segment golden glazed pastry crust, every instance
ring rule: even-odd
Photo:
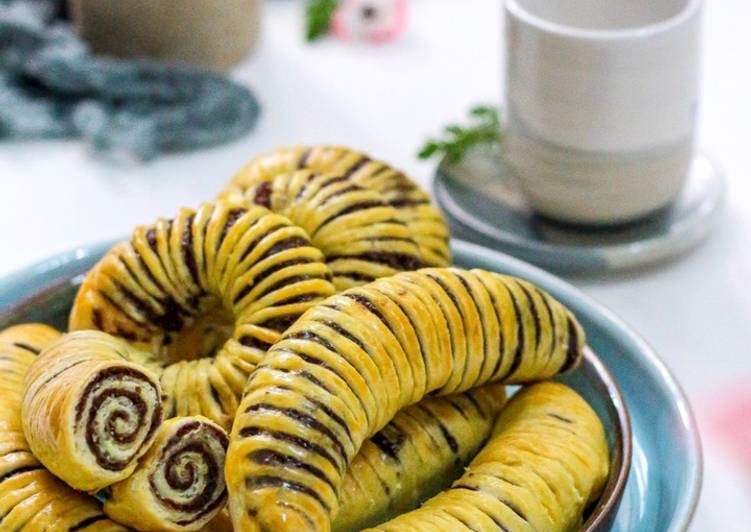
[[[335,186],[339,190],[352,186],[378,193],[381,199],[398,211],[398,219],[404,223],[418,248],[423,266],[448,266],[451,260],[448,242],[448,229],[440,211],[431,205],[430,197],[402,172],[391,167],[383,162],[374,160],[364,154],[343,147],[329,146],[299,146],[278,149],[254,159],[239,171],[219,197],[243,197],[249,202],[263,205],[268,203],[269,193],[279,185],[274,181],[281,175],[304,169],[319,173],[334,174],[346,180],[344,184],[340,182]]]
[[[162,418],[161,393],[157,377],[143,366],[127,360],[140,358],[126,342],[97,331],[80,331],[65,335],[44,349],[31,365],[26,376],[22,407],[23,432],[35,457],[59,478],[78,490],[93,492],[128,477],[136,467],[138,458],[146,452],[151,444]]]
[[[586,505],[598,497],[608,476],[609,454],[603,426],[594,411],[575,391],[559,383],[547,382],[525,387],[513,397],[498,419],[494,436],[472,461],[463,476],[449,489],[429,500],[419,509],[397,517],[372,529],[381,532],[400,532],[404,530],[429,530],[434,529],[458,531],[497,530],[519,531],[540,530],[559,532],[574,530],[581,524],[582,513]]]
[[[280,174],[245,190],[245,200],[261,205],[287,217],[306,231],[313,245],[322,251],[332,272],[336,289],[342,290],[403,271],[416,270],[423,264],[419,249],[408,226],[400,218],[399,211],[388,203],[379,192],[356,185],[345,175],[330,173],[319,174],[309,170],[300,170],[292,173]]]
[[[506,400],[504,385],[490,384],[464,393],[441,397],[428,398],[399,412],[384,428],[364,442],[348,469],[343,481],[340,498],[341,507],[332,523],[334,532],[355,532],[415,508],[423,500],[448,487],[453,479],[458,478],[469,461],[488,438],[498,413]]]
[[[38,354],[61,334],[48,326],[37,324],[16,326],[0,331],[0,530],[79,530],[89,532],[124,532],[126,528],[108,519],[102,511],[100,503],[92,497],[77,492],[51,474],[32,454],[24,436],[21,419],[21,404],[26,373]]]
[[[209,419],[199,416],[173,418],[164,422],[158,431],[153,445],[142,459],[132,476],[110,487],[104,507],[105,513],[112,518],[137,530],[176,532],[200,530],[225,507],[226,495],[223,467],[228,440],[225,430]]]
[[[70,317],[70,330],[97,329],[125,339],[132,344],[157,355],[157,361],[144,361],[160,371],[160,380],[166,397],[165,416],[203,415],[224,426],[229,427],[248,376],[265,352],[303,312],[335,291],[321,252],[311,245],[305,232],[285,218],[260,207],[245,208],[222,200],[214,204],[204,204],[196,210],[184,208],[175,217],[137,228],[130,241],[119,244],[107,253],[88,274],[78,293]]]
[[[438,268],[398,274],[332,297],[308,311],[270,351],[250,378],[232,429],[226,467],[230,511],[235,527],[242,530],[327,530],[339,507],[338,493],[345,473],[364,440],[385,426],[399,410],[422,399],[426,394],[456,394],[490,382],[519,383],[546,379],[578,366],[584,344],[584,332],[572,314],[552,297],[522,280],[483,271]],[[257,464],[247,457],[253,452],[294,448],[304,468]],[[319,403],[327,405],[337,418],[318,408]]]

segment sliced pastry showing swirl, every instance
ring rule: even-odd
[[[439,210],[431,205],[430,197],[405,174],[383,162],[375,160],[364,154],[343,147],[327,146],[306,147],[305,146],[278,149],[253,160],[237,173],[220,196],[242,196],[254,203],[263,204],[268,201],[277,185],[273,183],[277,176],[303,169],[311,170],[318,173],[334,174],[340,177],[337,185],[329,185],[331,194],[343,195],[363,189],[377,192],[382,199],[398,211],[398,219],[405,224],[418,247],[422,264],[426,266],[447,266],[451,261],[448,243],[448,228]]]
[[[400,217],[398,210],[389,204],[379,192],[356,184],[345,175],[337,173],[316,173],[310,170],[301,170],[291,173],[279,174],[267,181],[261,181],[245,190],[245,197],[248,201],[259,204],[287,217],[306,231],[313,245],[322,251],[333,274],[335,287],[341,290],[400,272],[418,269],[423,263],[411,230]]]
[[[31,365],[27,374],[22,406],[23,430],[32,452],[45,467],[72,487],[82,491],[95,492],[129,476],[135,468],[138,460],[148,449],[162,420],[161,390],[156,375],[144,367],[128,360],[140,358],[126,342],[98,331],[80,331],[65,335],[44,349]]]
[[[514,396],[499,417],[494,437],[472,461],[463,476],[449,489],[429,500],[419,509],[402,515],[373,529],[384,532],[400,532],[406,530],[450,530],[458,532],[484,530],[516,531],[537,530],[563,532],[576,529],[581,523],[584,507],[599,496],[608,475],[609,453],[602,424],[593,410],[575,391],[561,384],[549,382],[529,386]]]
[[[112,518],[135,529],[145,531],[172,531],[176,532],[201,530],[224,508],[227,494],[224,479],[224,463],[228,441],[227,434],[221,426],[201,416],[173,418],[164,422],[158,431],[154,444],[141,460],[133,475],[109,488],[104,507],[105,513]]]
[[[59,337],[60,333],[49,327],[37,324],[15,326],[0,332],[0,530],[36,532],[42,530],[101,532],[126,531],[124,527],[107,518],[103,512],[100,503],[93,497],[77,492],[51,474],[33,455],[24,436],[21,419],[21,405],[26,373],[40,352]]]
[[[400,409],[422,400],[427,394],[442,395],[464,392],[486,383],[520,383],[546,379],[576,367],[582,356],[585,334],[573,315],[560,303],[528,282],[484,271],[436,268],[400,274],[337,294],[311,309],[286,332],[283,339],[273,346],[250,378],[232,430],[226,468],[230,511],[235,528],[242,530],[327,530],[340,505],[338,498],[346,471],[365,440],[384,427]],[[282,444],[294,449],[298,465],[281,462],[260,463],[250,457],[260,453],[277,451]]]
[[[78,293],[70,317],[70,330],[97,329],[125,339],[137,347],[156,354],[161,370],[161,383],[166,396],[165,413],[167,417],[182,415],[203,415],[225,426],[229,427],[248,376],[265,352],[300,315],[314,304],[335,292],[330,273],[319,250],[312,246],[305,232],[285,218],[260,207],[245,208],[222,200],[214,204],[203,204],[196,210],[184,208],[173,219],[161,219],[154,224],[136,228],[130,241],[119,244],[109,251],[88,274]]]
[[[384,428],[364,442],[351,464],[343,481],[340,498],[340,509],[332,523],[334,532],[354,532],[379,523],[417,507],[420,502],[446,488],[461,475],[465,466],[487,440],[498,414],[506,400],[504,385],[491,384],[464,393],[443,397],[427,398],[417,404],[400,411]]]

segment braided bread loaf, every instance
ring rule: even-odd
[[[201,205],[197,210],[184,208],[175,218],[136,228],[130,242],[121,243],[108,252],[88,274],[76,298],[70,317],[70,330],[98,329],[123,338],[143,349],[157,354],[160,367],[167,365],[159,378],[166,397],[165,413],[168,418],[178,415],[203,415],[224,426],[229,426],[248,376],[265,352],[300,315],[318,301],[335,292],[320,251],[311,246],[305,232],[284,218],[261,207],[244,208],[229,202]]]
[[[365,190],[378,193],[379,201],[384,201],[397,210],[397,218],[405,224],[418,248],[421,262],[424,266],[447,266],[450,262],[450,253],[448,245],[448,230],[440,212],[431,205],[430,197],[403,173],[382,162],[374,160],[368,156],[342,147],[323,146],[311,147],[298,146],[291,148],[282,148],[254,159],[237,173],[219,197],[244,197],[250,202],[267,206],[274,203],[273,196],[283,187],[276,179],[290,180],[279,176],[303,169],[329,174],[336,180],[327,185],[327,192],[338,195],[337,200],[340,204],[357,205],[360,200],[347,201],[341,196],[370,197],[364,194]],[[325,203],[328,193],[320,195],[318,201]],[[414,268],[401,267],[402,270]],[[293,200],[289,198],[281,203]]]
[[[133,349],[123,341],[97,331],[82,331],[66,335],[50,345],[33,361],[26,376],[26,387],[23,394],[22,414],[24,434],[35,457],[57,476],[76,489],[93,492],[130,476],[137,465],[137,460],[149,449],[162,418],[161,393],[157,378],[143,366],[127,360],[139,357],[127,355]]]
[[[108,516],[135,529],[145,531],[184,531],[199,530],[223,509],[226,498],[226,488],[224,480],[224,459],[228,442],[226,433],[220,426],[203,417],[178,417],[165,421],[157,431],[155,442],[140,462],[133,475],[111,486],[103,509]]]
[[[235,527],[242,530],[327,530],[339,507],[338,495],[345,472],[365,439],[381,429],[401,408],[417,402],[430,393],[447,394],[461,392],[489,382],[515,383],[546,379],[575,367],[580,360],[585,334],[571,313],[553,298],[524,281],[479,270],[466,271],[452,268],[403,273],[333,296],[304,314],[270,350],[251,377],[232,429],[226,467],[230,511]],[[301,468],[281,464],[259,464],[248,458],[257,452],[283,450],[293,447]],[[338,414],[334,417],[317,406],[322,404]]]
[[[608,474],[608,449],[602,424],[590,406],[575,392],[562,384],[547,382],[526,387],[514,396],[497,421],[495,436],[473,460],[464,475],[454,483],[453,487],[428,501],[418,510],[402,515],[371,530],[393,532],[434,529],[455,531],[496,530],[541,530],[553,532],[573,530],[580,524],[584,506],[599,496]]]
[[[21,405],[26,373],[40,351],[56,340],[60,333],[45,325],[31,324],[15,326],[0,332],[0,530],[75,530],[89,532],[115,532],[126,531],[124,527],[108,519],[96,499],[75,491],[47,471],[33,455],[23,433],[21,413]]]

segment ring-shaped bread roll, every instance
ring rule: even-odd
[[[70,330],[97,329],[122,338],[139,348],[157,355],[157,360],[137,362],[163,366],[160,381],[166,397],[165,416],[203,415],[224,426],[229,426],[248,376],[266,351],[303,312],[319,301],[335,292],[330,273],[319,250],[312,246],[305,232],[285,218],[262,207],[243,207],[225,200],[212,204],[203,204],[197,210],[184,208],[173,219],[161,219],[154,224],[137,227],[130,241],[118,244],[105,255],[87,275],[77,295],[70,317]]]
[[[291,173],[279,174],[267,181],[263,181],[245,191],[246,201],[263,206],[286,217],[305,230],[314,246],[321,250],[333,275],[336,288],[342,290],[400,272],[418,269],[422,263],[420,252],[407,225],[400,219],[398,210],[387,203],[379,192],[353,184],[349,178],[335,173],[318,174],[310,170],[301,170]]]
[[[287,148],[282,148],[258,157],[251,161],[236,174],[220,196],[243,197],[255,204],[263,204],[271,188],[267,183],[271,183],[278,175],[306,169],[321,173],[336,174],[349,185],[377,192],[382,199],[398,211],[398,218],[405,223],[419,250],[422,266],[446,266],[450,264],[451,258],[448,242],[449,233],[442,215],[431,203],[430,196],[402,172],[383,162],[375,160],[364,154],[343,147],[327,146],[311,147],[299,146]]]

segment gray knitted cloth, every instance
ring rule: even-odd
[[[249,90],[217,74],[191,67],[140,61],[125,61],[94,56],[61,16],[63,0],[0,0],[0,139],[18,139],[80,137],[89,142],[96,150],[147,160],[166,152],[188,150],[223,143],[243,135],[253,127],[259,114],[258,102]]]

